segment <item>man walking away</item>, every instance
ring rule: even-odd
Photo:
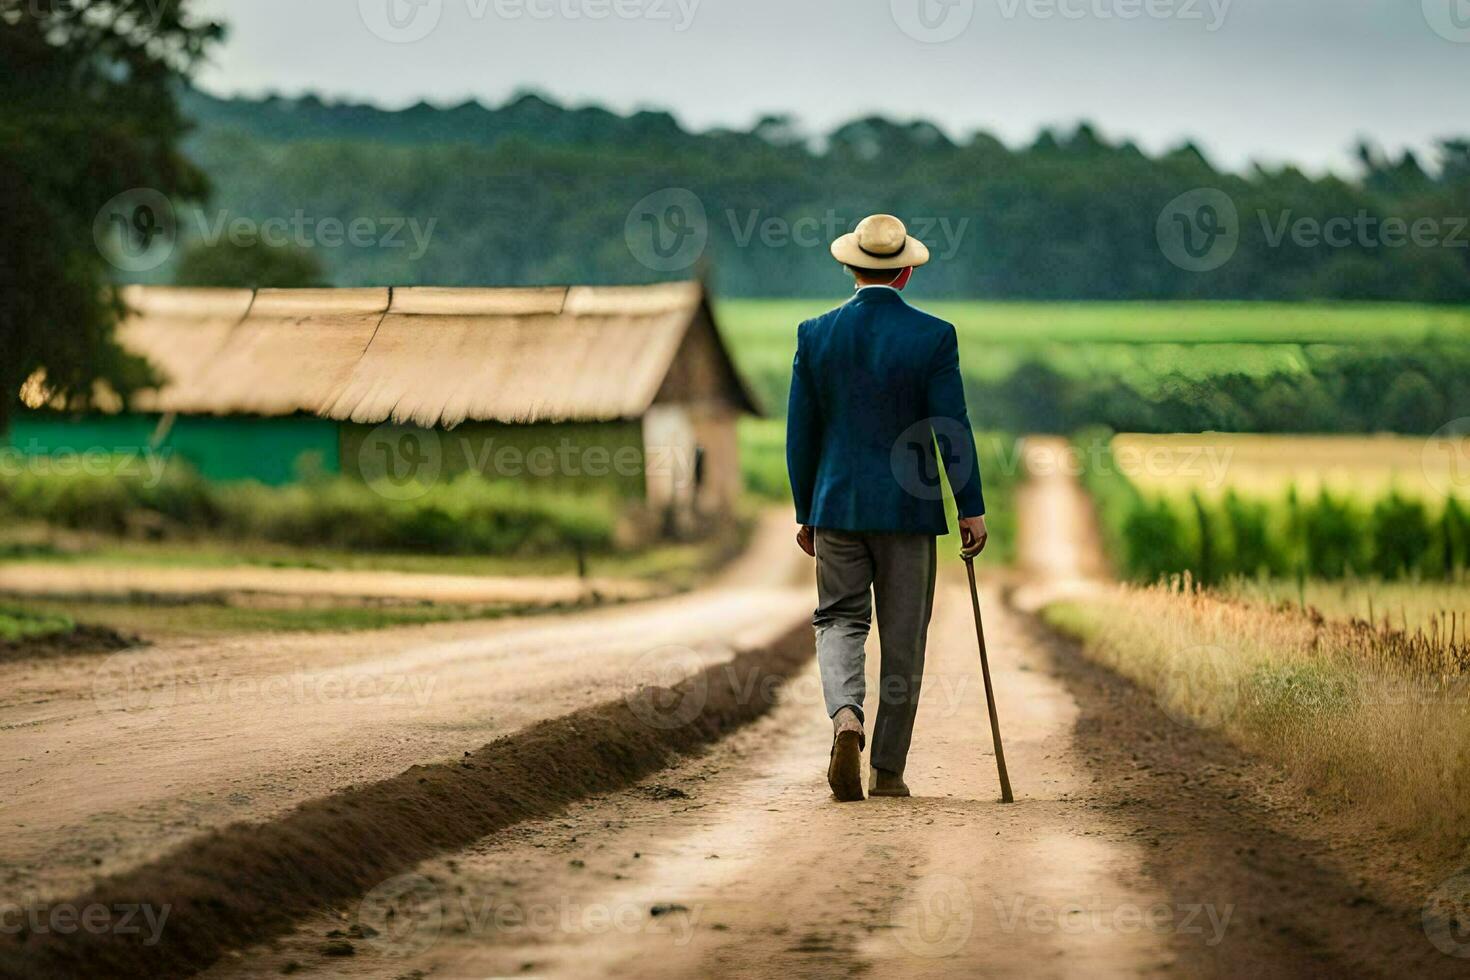
[[[956,496],[964,555],[976,555],[986,546],[985,510],[974,442],[964,398],[954,326],[908,305],[899,293],[930,254],[896,217],[878,213],[832,243],[831,254],[850,271],[857,285],[849,302],[799,326],[788,413],[787,462],[797,513],[799,547],[815,558],[819,601],[813,620],[826,709],[835,727],[827,779],[838,801],[862,800],[861,758],[865,746],[865,648],[875,600],[880,631],[880,691],[872,738],[870,795],[908,797],[903,777],[920,693],[936,571],[936,537],[947,532],[940,468]]]

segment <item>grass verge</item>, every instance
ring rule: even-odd
[[[1058,602],[1044,610],[1043,618],[1053,627],[1081,641],[1088,657],[1141,685],[1178,723],[1218,730],[1243,747],[1283,767],[1305,790],[1321,795],[1372,825],[1387,826],[1433,860],[1455,855],[1470,832],[1470,645],[1439,635],[1376,629],[1186,589],[1161,587],[1127,589],[1100,599]]]

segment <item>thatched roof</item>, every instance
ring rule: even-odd
[[[595,421],[641,417],[656,400],[681,352],[714,348],[721,380],[700,396],[754,413],[758,410],[720,342],[701,287],[693,282],[653,286],[474,289],[403,288],[391,289],[219,290],[131,287],[124,296],[133,313],[118,331],[123,345],[153,362],[167,380],[161,388],[137,395],[133,407],[142,411],[196,414],[312,415],[372,424],[388,421],[451,427],[465,421]]]

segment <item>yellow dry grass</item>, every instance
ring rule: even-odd
[[[1410,637],[1390,637],[1293,612],[1176,588],[1124,589],[1107,598],[1056,603],[1044,615],[1054,626],[1082,640],[1088,656],[1139,684],[1154,695],[1159,706],[1178,723],[1217,729],[1245,748],[1276,763],[1305,786],[1336,801],[1371,824],[1379,822],[1402,833],[1437,858],[1456,852],[1470,832],[1470,685],[1464,646],[1427,652]]]
[[[1110,444],[1118,470],[1144,492],[1164,493],[1197,490],[1206,495],[1219,495],[1232,488],[1242,495],[1277,498],[1293,485],[1309,498],[1325,488],[1337,494],[1372,500],[1394,489],[1405,495],[1435,503],[1450,495],[1470,500],[1470,436],[1431,438],[1391,436],[1278,436],[1210,433],[1170,435],[1118,435]]]

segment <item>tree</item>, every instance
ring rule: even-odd
[[[326,285],[322,265],[314,253],[293,246],[272,246],[259,241],[243,244],[224,240],[214,245],[199,243],[189,248],[182,257],[175,275],[175,283],[182,286],[214,286],[244,288],[302,288]]]
[[[204,176],[178,149],[187,124],[175,104],[176,91],[210,44],[224,36],[221,24],[189,17],[186,0],[32,0],[0,8],[0,137],[6,178],[0,182],[0,216],[7,232],[0,239],[0,433],[5,430],[27,379],[40,371],[52,396],[83,406],[100,380],[124,396],[151,380],[151,369],[116,344],[112,330],[124,312],[116,287],[117,274],[133,263],[105,250],[118,241],[153,250],[169,238],[172,201],[201,199],[208,189]]]

